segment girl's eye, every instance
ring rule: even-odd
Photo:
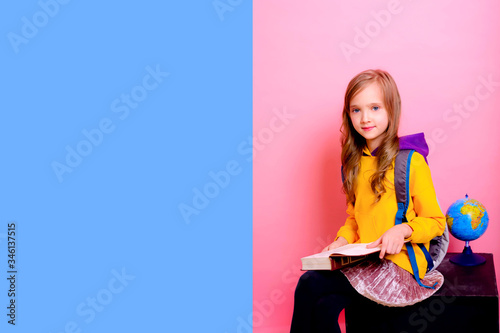
[[[353,111],[351,112],[356,113],[360,111],[360,110],[356,108],[355,108],[351,110]]]
[[[379,106],[373,106],[372,110],[373,109],[375,111],[379,110]]]

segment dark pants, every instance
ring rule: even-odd
[[[361,297],[351,285],[345,276],[338,270],[336,271],[308,271],[301,276],[297,285],[295,293],[294,308],[291,329],[291,333],[322,332],[341,332],[338,323],[338,316],[343,309],[357,298]]]

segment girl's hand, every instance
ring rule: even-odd
[[[404,223],[392,227],[388,230],[378,239],[374,242],[370,243],[366,248],[374,248],[381,244],[381,250],[379,256],[381,260],[386,254],[396,254],[400,252],[404,243],[406,238],[410,237],[413,231],[411,227]]]
[[[347,245],[348,243],[348,241],[343,237],[339,237],[338,239],[333,242],[329,245],[324,248],[321,252],[332,250],[341,246]]]

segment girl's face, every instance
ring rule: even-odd
[[[372,151],[380,145],[385,136],[389,123],[388,114],[384,102],[384,96],[382,90],[376,82],[373,82],[360,91],[351,99],[349,107],[349,115],[354,128],[361,136],[365,138],[369,149]]]

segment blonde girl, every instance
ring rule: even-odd
[[[337,320],[340,312],[346,305],[360,297],[366,297],[378,303],[390,306],[404,306],[413,304],[431,296],[442,285],[443,276],[435,270],[426,274],[427,262],[423,253],[414,243],[423,243],[428,250],[430,240],[444,232],[445,218],[438,204],[429,168],[425,160],[428,150],[423,133],[398,138],[398,130],[401,111],[401,100],[395,80],[384,70],[367,70],[355,76],[348,85],[345,95],[341,129],[343,189],[346,195],[348,216],[344,225],[339,229],[336,239],[322,251],[327,251],[351,243],[370,243],[368,247],[381,246],[380,259],[366,261],[358,265],[337,271],[309,271],[302,275],[296,287],[294,309],[291,332],[340,332]],[[407,222],[395,226],[395,216],[398,209],[394,185],[394,161],[400,149],[415,149],[410,168],[409,187],[411,199],[407,208]],[[433,288],[422,287],[415,279],[407,250],[402,246],[409,241],[414,250],[419,273],[418,277],[422,284]]]

